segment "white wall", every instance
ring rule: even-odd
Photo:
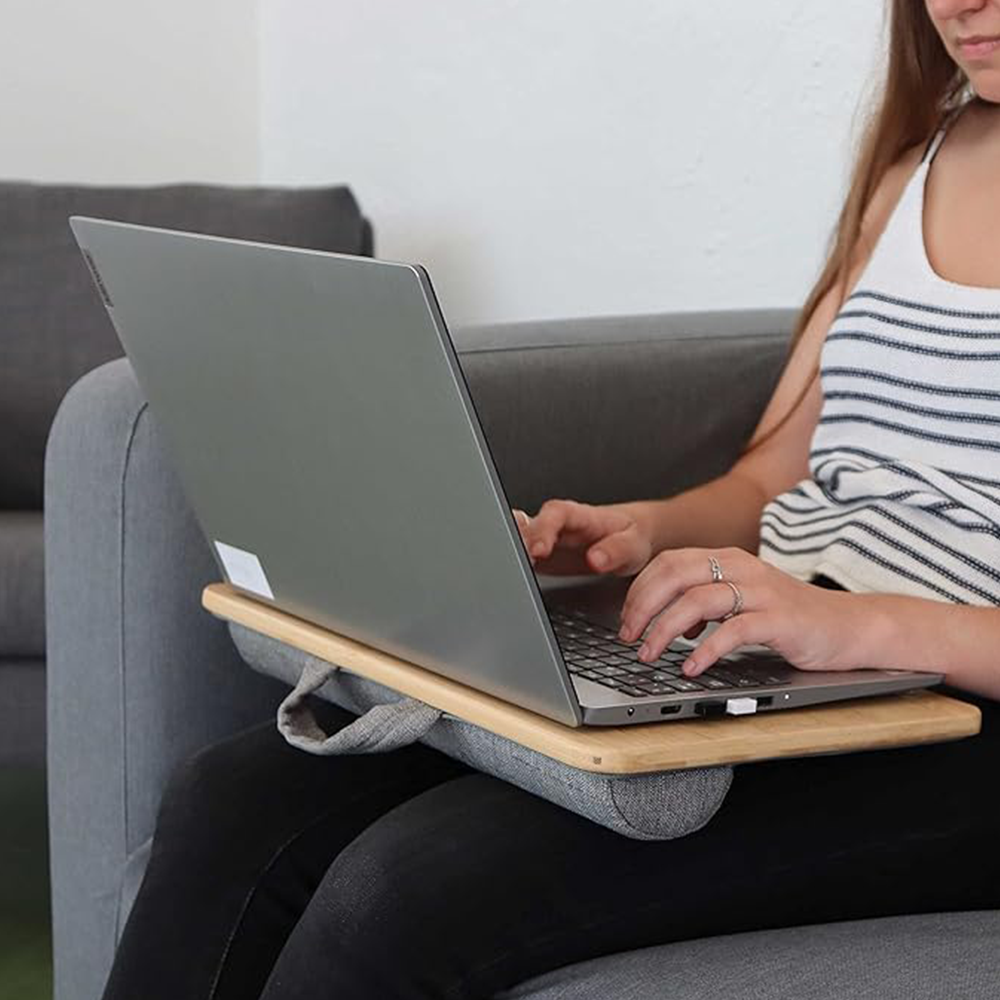
[[[789,4],[786,0],[701,4],[662,0],[427,0],[177,0],[165,5],[110,0],[0,0],[0,177],[106,183],[190,181],[351,184],[375,224],[381,256],[424,261],[431,269],[450,318],[461,321],[798,303],[813,277],[842,187],[852,114],[871,67],[881,20],[879,2],[839,0],[837,4]]]
[[[375,223],[380,256],[426,262],[453,322],[799,303],[815,273],[843,186],[852,114],[871,69],[881,27],[881,5],[873,0],[804,3],[764,0],[699,4],[674,0],[333,0],[260,0],[261,176],[268,183],[349,182]]]
[[[0,178],[98,183],[149,183],[183,181],[251,182],[257,177],[257,0],[170,0],[169,4],[129,0],[0,0]]]

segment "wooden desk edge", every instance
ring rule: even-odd
[[[977,707],[930,691],[838,703],[736,719],[690,720],[615,728],[589,727],[575,730],[300,619],[220,583],[205,586],[201,604],[216,617],[239,624],[339,665],[571,766],[603,774],[635,774],[842,752],[856,752],[961,739],[979,733],[981,717]]]

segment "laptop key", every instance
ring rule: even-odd
[[[709,672],[704,674],[699,677],[699,681],[707,688],[713,690],[726,689],[731,687],[732,685],[714,676]]]
[[[649,690],[663,686],[667,682],[654,681],[648,676],[644,677],[635,677],[633,680],[634,685],[640,687],[645,690]]]
[[[639,697],[643,698],[648,697],[648,693],[636,687],[626,685],[619,689],[622,692],[632,697]]]
[[[683,675],[682,671],[680,667],[664,667],[661,665],[657,665],[657,670],[673,678],[680,677]]]
[[[599,668],[595,668],[595,672],[607,677],[619,677],[628,676],[629,672],[625,668],[614,666],[602,666]]]
[[[625,686],[633,686],[631,685],[627,685],[621,680],[617,678],[600,676],[600,677],[595,678],[596,682],[601,684],[610,688],[619,689]]]
[[[655,695],[659,696],[676,693],[675,689],[672,685],[661,683],[650,683],[644,685],[643,688],[649,695]]]
[[[695,680],[683,678],[673,678],[670,683],[679,691],[688,692],[704,690],[703,684]]]
[[[610,644],[606,644],[602,649],[602,655],[610,657],[618,657],[624,659],[626,659],[628,651],[627,648],[619,646],[614,646]]]
[[[739,674],[718,666],[711,667],[711,675],[717,678],[728,684],[728,686],[734,687],[738,685]]]
[[[636,649],[628,649],[623,651],[620,655],[632,662],[644,662],[639,659],[638,650]]]

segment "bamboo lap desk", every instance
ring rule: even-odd
[[[356,673],[573,767],[593,772],[617,774],[644,773],[790,757],[880,749],[959,739],[980,732],[980,711],[974,706],[927,690],[740,717],[656,723],[617,727],[569,727],[332,632],[243,595],[226,584],[212,584],[203,591],[202,604],[212,615],[244,626]]]

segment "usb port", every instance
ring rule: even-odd
[[[725,702],[719,701],[711,702],[698,702],[695,707],[695,713],[700,716],[706,718],[721,716],[725,714],[726,707]]]

